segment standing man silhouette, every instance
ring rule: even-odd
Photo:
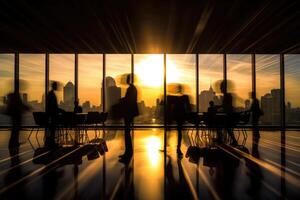
[[[139,114],[137,102],[137,90],[133,83],[131,83],[131,75],[127,75],[126,82],[129,86],[127,89],[126,93],[124,98],[121,98],[120,102],[121,104],[124,120],[125,126],[125,132],[124,136],[125,142],[125,152],[123,155],[119,156],[121,162],[125,162],[129,160],[132,156],[133,152],[132,141],[130,133],[131,129],[131,126],[133,122],[134,117],[138,116]]]
[[[57,82],[54,81],[51,86],[51,89],[47,95],[47,100],[46,113],[48,118],[50,135],[49,137],[46,137],[45,144],[45,146],[50,147],[54,147],[56,146],[55,141],[55,133],[57,121],[58,114],[64,111],[58,107],[57,98],[55,92],[56,91],[58,87]]]
[[[177,154],[180,159],[183,155],[182,150],[181,152],[182,134],[182,127],[184,123],[187,118],[187,116],[190,112],[191,110],[190,103],[188,95],[183,94],[183,88],[181,84],[180,84],[178,85],[177,86],[177,93],[179,95],[175,97],[173,112],[174,118],[176,122],[177,126],[178,137],[177,142],[178,140],[177,149]]]
[[[257,137],[258,138],[260,137],[258,125],[259,121],[259,118],[263,115],[263,111],[261,109],[259,105],[259,101],[256,97],[256,94],[253,92],[251,93],[252,103],[249,111],[252,112],[252,117],[253,133],[253,137]]]

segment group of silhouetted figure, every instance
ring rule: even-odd
[[[133,83],[133,79],[131,75],[127,75],[126,82],[128,85],[125,96],[120,99],[119,103],[115,106],[113,111],[118,113],[124,121],[124,132],[125,150],[124,154],[120,155],[120,161],[123,162],[130,160],[133,154],[133,149],[131,135],[132,126],[135,118],[139,115],[139,112],[137,100],[138,94],[137,89]],[[188,95],[184,94],[182,84],[177,84],[175,88],[175,95],[167,95],[166,98],[165,111],[167,124],[174,122],[176,123],[178,135],[177,154],[181,158],[183,154],[181,150],[183,124],[188,120],[191,112],[191,107],[189,97]],[[231,140],[231,145],[237,145],[237,141],[234,135],[233,130],[234,124],[232,119],[234,115],[233,97],[231,93],[227,92],[227,85],[226,81],[222,81],[220,85],[220,90],[223,95],[221,105],[215,105],[213,101],[209,101],[209,106],[207,110],[208,121],[208,125],[216,124],[215,118],[217,113],[221,112],[225,114],[226,118],[225,123],[221,125],[224,126],[216,129],[217,135],[216,142],[222,142],[222,134],[227,133]],[[47,135],[45,139],[45,147],[54,148],[58,146],[55,139],[59,115],[65,112],[63,109],[59,108],[57,98],[55,92],[58,87],[58,82],[52,82],[51,88],[46,97],[46,114],[48,123],[47,124]],[[19,93],[14,92],[7,95],[6,104],[7,104],[6,113],[11,117],[12,125],[11,136],[9,142],[9,148],[17,147],[20,145],[19,140],[19,133],[22,122],[22,116],[24,112],[29,110],[30,108],[23,103]],[[246,112],[252,112],[252,117],[253,133],[254,137],[259,137],[259,131],[258,127],[259,119],[263,112],[260,108],[259,101],[256,97],[255,93],[251,93],[252,103],[250,109]],[[82,113],[82,108],[79,104],[78,99],[74,103],[74,113]]]

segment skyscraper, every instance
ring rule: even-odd
[[[201,91],[200,95],[199,96],[199,108],[200,106],[199,111],[202,112],[206,112],[208,107],[209,107],[209,103],[210,101],[214,101],[215,104],[219,104],[219,100],[211,85],[210,86],[209,90],[205,90]]]
[[[63,90],[63,100],[64,106],[66,110],[72,110],[73,105],[75,100],[75,87],[73,83],[69,81],[64,87]]]
[[[111,111],[111,107],[119,102],[121,97],[121,88],[116,86],[116,84],[115,80],[111,77],[109,77],[109,76],[105,78],[105,110],[106,112],[110,112]],[[101,87],[101,95],[103,95],[103,91]],[[103,106],[103,101],[102,104]]]

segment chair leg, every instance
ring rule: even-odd
[[[35,128],[32,128],[29,135],[27,139],[29,140],[31,136],[34,129]]]

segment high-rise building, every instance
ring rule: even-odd
[[[208,107],[209,107],[209,103],[210,101],[214,101],[215,104],[219,104],[219,99],[216,95],[216,94],[213,89],[211,85],[210,86],[209,90],[205,90],[201,91],[201,93],[199,95],[199,108],[200,106],[199,111],[202,112],[206,112]]]
[[[111,77],[110,78],[109,76],[105,78],[105,111],[111,113],[111,107],[116,104],[119,103],[121,96],[121,88],[116,86],[116,84],[115,80]],[[103,95],[103,90],[101,87],[101,95]],[[102,104],[103,106],[103,101]]]
[[[69,81],[64,87],[63,90],[63,108],[67,110],[68,111],[72,111],[73,105],[74,105],[75,97],[75,87],[73,83]]]
[[[264,124],[275,125],[279,125],[280,121],[280,89],[272,89],[271,92],[272,93],[268,93],[261,97],[261,107],[264,113],[264,114],[261,119],[262,123]]]

